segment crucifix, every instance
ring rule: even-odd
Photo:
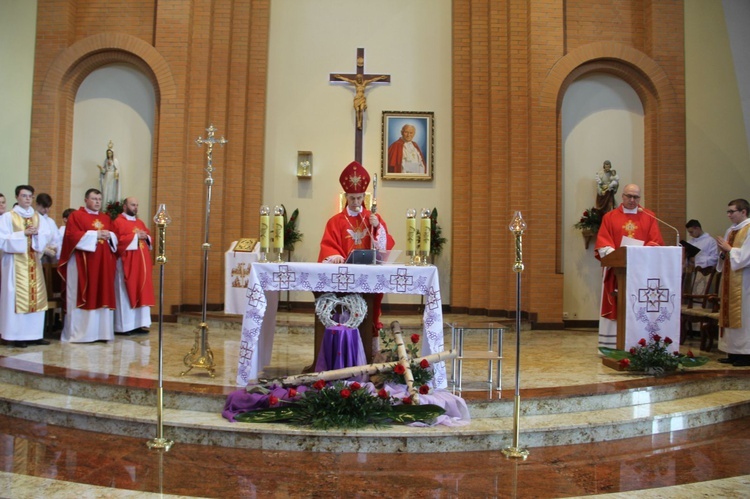
[[[356,114],[355,143],[355,161],[362,163],[362,134],[364,113],[367,108],[365,92],[367,85],[378,82],[385,83],[390,83],[390,75],[378,74],[364,74],[364,48],[357,48],[356,74],[351,74],[331,73],[328,80],[333,83],[342,82],[354,85],[355,93],[353,106]]]

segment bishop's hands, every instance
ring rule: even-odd
[[[343,256],[339,255],[335,255],[328,257],[324,262],[329,263],[340,264],[345,262],[345,258]]]
[[[371,213],[369,217],[369,221],[372,228],[376,228],[378,227],[380,223],[378,217],[374,214]]]

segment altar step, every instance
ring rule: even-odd
[[[252,424],[230,423],[220,417],[225,398],[231,388],[173,382],[165,385],[163,423],[165,437],[180,442],[255,449],[325,452],[441,452],[499,450],[513,443],[513,392],[503,393],[507,398],[468,402],[472,419],[469,426],[419,428],[393,426],[355,430],[319,431],[279,424]],[[576,444],[641,436],[703,426],[750,415],[750,376],[746,373],[719,375],[706,373],[696,376],[675,376],[656,385],[607,390],[570,396],[538,396],[521,399],[520,446],[527,447]],[[154,380],[120,379],[114,376],[99,380],[60,376],[2,367],[0,371],[0,413],[29,420],[93,431],[151,439],[156,436],[156,384]]]

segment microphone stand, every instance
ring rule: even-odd
[[[679,230],[675,227],[663,220],[657,217],[653,214],[647,211],[642,207],[638,206],[638,211],[647,215],[675,231],[676,237],[676,246],[680,246],[680,237]]]

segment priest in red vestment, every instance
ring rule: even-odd
[[[85,206],[70,214],[68,218],[58,268],[58,272],[66,284],[66,311],[65,322],[61,338],[62,342],[88,342],[113,340],[113,311],[116,305],[114,289],[115,265],[115,253],[117,246],[117,236],[111,229],[111,221],[107,213],[101,213],[102,195],[98,189],[88,189],[85,196]]]
[[[395,243],[388,231],[385,223],[378,213],[372,213],[363,206],[365,192],[370,182],[370,175],[361,164],[355,161],[349,164],[340,175],[339,181],[346,195],[347,205],[340,213],[333,216],[328,221],[321,241],[318,261],[324,263],[343,263],[353,249],[375,249],[379,251],[390,250],[394,247]],[[382,301],[382,294],[377,294],[374,302],[373,318],[376,329],[380,329],[382,325],[379,320],[380,316],[380,305]]]
[[[623,189],[621,206],[605,214],[597,235],[595,257],[600,259],[621,247],[623,236],[642,241],[644,246],[663,246],[664,244],[658,223],[653,212],[639,206],[641,195],[640,188],[634,184],[629,184]],[[617,284],[614,272],[611,268],[604,268],[599,335],[599,345],[616,349],[616,322],[617,318],[616,295]]]
[[[116,309],[114,313],[114,334],[130,335],[135,334],[148,334],[151,323],[151,308],[155,303],[152,279],[151,239],[149,231],[143,221],[137,218],[138,200],[134,197],[129,197],[124,200],[123,211],[113,222],[113,229],[118,239],[115,284]]]

